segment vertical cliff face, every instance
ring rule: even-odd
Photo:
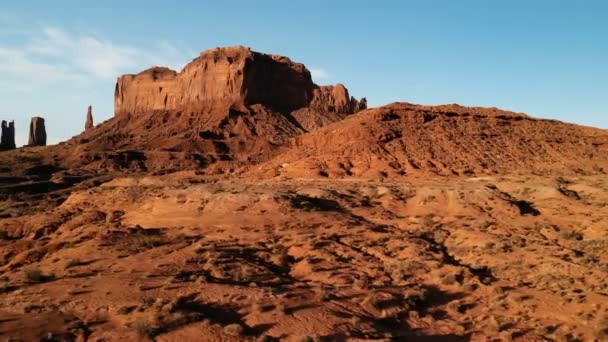
[[[289,58],[275,55],[268,55],[255,53],[252,59],[245,60],[244,79],[241,88],[241,92],[246,104],[264,104],[272,108],[289,111],[307,106],[312,99],[313,95],[313,89],[316,87],[312,81],[310,73],[303,64],[292,62]]]
[[[236,46],[209,50],[204,52],[190,63],[179,73],[166,68],[155,67],[134,75],[126,75],[119,78],[116,85],[115,98],[115,114],[119,115],[128,113],[133,114],[161,111],[184,110],[201,110],[217,104],[232,105],[251,105],[260,104],[277,111],[288,112],[314,104],[316,109],[323,110],[332,109],[337,112],[352,113],[358,102],[352,103],[343,84],[328,88],[315,85],[307,68],[302,63],[296,63],[285,57],[255,52],[246,47]]]
[[[153,67],[142,72],[136,75],[125,75],[120,77],[116,84],[114,101],[115,113],[117,115],[128,113],[136,113],[165,110],[170,108],[176,101],[177,94],[175,84],[176,72],[167,68]]]
[[[0,148],[0,151],[11,150],[16,148],[15,139],[15,131],[14,122],[7,123],[4,119],[1,124]]]
[[[40,117],[34,117],[31,119],[29,136],[28,145],[33,146],[46,146],[46,138],[47,140],[45,125],[45,120]]]

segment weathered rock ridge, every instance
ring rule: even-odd
[[[28,145],[31,146],[46,146],[46,138],[47,140],[45,125],[45,120],[40,117],[33,117],[31,120],[30,127]]]
[[[214,104],[228,104],[238,106],[260,104],[277,111],[286,112],[310,106],[320,111],[352,114],[363,106],[353,98],[349,98],[347,89],[341,84],[334,87],[320,87],[313,83],[310,72],[303,64],[294,62],[286,57],[260,53],[241,46],[205,50],[179,73],[164,67],[153,67],[138,74],[121,76],[116,83],[115,96],[115,115],[121,115],[160,111],[183,110],[200,110]]]
[[[1,124],[0,151],[11,150],[16,148],[15,139],[15,133],[14,120],[8,123],[4,119]]]

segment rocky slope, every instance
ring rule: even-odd
[[[380,180],[268,180],[233,178],[220,181],[184,172],[169,175],[120,178],[89,189],[76,190],[59,207],[0,220],[0,337],[39,341],[51,335],[55,340],[188,341],[509,341],[604,341],[608,334],[608,257],[607,253],[608,185],[604,176],[581,176],[565,178],[522,176]]]
[[[423,106],[404,103],[396,103],[378,108],[369,109],[313,132],[293,138],[274,160],[256,169],[253,173],[294,177],[351,177],[384,178],[434,174],[446,176],[465,176],[512,173],[561,174],[606,174],[608,170],[608,131],[548,120],[537,119],[524,115],[491,108],[474,108],[455,105],[435,106]]]

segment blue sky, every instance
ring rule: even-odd
[[[87,105],[93,105],[96,123],[113,116],[113,93],[115,80],[120,74],[137,72],[153,65],[166,65],[179,69],[203,50],[219,46],[246,45],[258,51],[285,55],[308,66],[318,84],[344,83],[355,97],[366,96],[373,107],[399,100],[427,104],[457,103],[465,105],[491,106],[608,129],[608,1],[485,0],[367,1],[164,1],[69,1],[3,1],[0,6],[0,119],[16,120],[18,145],[24,143],[30,116],[39,115],[46,117],[49,141],[53,143],[68,138],[82,131]]]

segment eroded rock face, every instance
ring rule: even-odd
[[[92,106],[88,106],[86,118],[85,125],[85,130],[89,129],[93,127],[93,121]]]
[[[351,114],[363,109],[367,109],[367,103],[365,97],[359,102],[354,98],[349,96],[349,92],[343,84],[338,83],[334,86],[322,86],[315,89],[313,99],[310,105],[311,108],[323,112],[327,112],[346,113]]]
[[[47,135],[46,137],[45,121],[42,117],[35,117],[31,118],[28,146],[46,146],[46,141]]]
[[[4,151],[7,150],[11,150],[16,148],[15,139],[15,135],[14,120],[8,123],[4,119],[1,124],[0,150]]]
[[[352,113],[358,102],[352,103],[346,88],[342,85],[319,87],[313,83],[309,70],[302,63],[295,63],[286,57],[255,52],[246,47],[237,46],[208,50],[203,52],[179,73],[164,67],[154,67],[135,75],[124,75],[118,79],[115,91],[115,115],[130,113],[135,114],[154,111],[190,110],[195,111],[200,110],[216,103],[240,105],[262,104],[269,108],[283,112],[288,112],[314,104],[315,108],[326,110],[332,109],[339,112]]]

